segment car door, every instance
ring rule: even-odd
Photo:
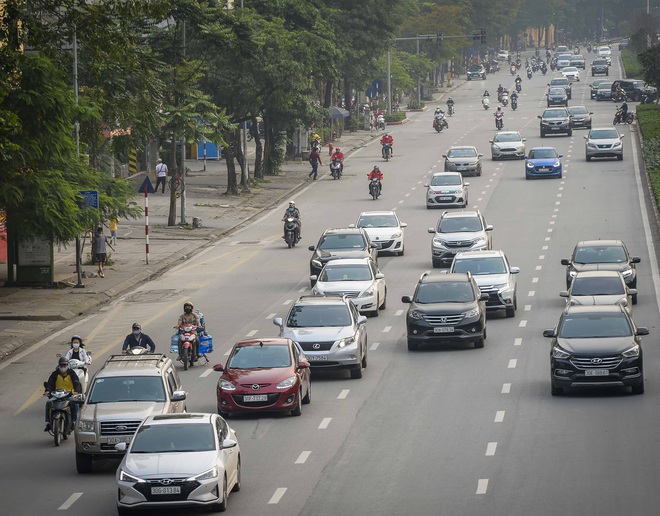
[[[376,275],[381,273],[375,263],[371,262],[370,265],[372,276],[374,279],[376,286],[378,295],[378,299],[381,303],[385,298],[386,292],[385,283],[385,278],[376,279]]]
[[[177,387],[177,383],[176,379],[174,375],[175,373],[173,369],[168,369],[165,373],[165,380],[167,395],[168,400],[171,400],[174,391],[179,390]],[[180,413],[184,412],[185,408],[185,401],[170,401],[168,407],[167,412],[172,413]]]
[[[356,335],[360,344],[360,354],[362,358],[366,352],[367,334],[366,324],[359,324],[359,319],[360,315],[357,309],[353,303],[349,301],[349,309],[351,313],[351,317],[353,321],[353,327]]]
[[[218,440],[218,468],[225,471],[227,476],[227,480],[228,490],[231,490],[231,486],[233,486],[237,479],[237,474],[238,454],[235,447],[229,448],[223,448],[222,444],[229,436],[229,430],[226,421],[220,417],[216,417],[215,424],[216,432]]]
[[[298,365],[301,360],[305,359],[304,354],[299,346],[296,342],[292,342],[291,349],[293,356],[294,363],[294,367],[300,383],[302,386],[303,396],[307,394],[309,389],[310,377],[310,368],[299,368]]]

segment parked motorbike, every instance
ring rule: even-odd
[[[382,154],[383,158],[388,162],[391,156],[391,146],[389,143],[385,143],[382,147]]]
[[[489,98],[487,97],[483,97],[482,100],[482,105],[486,111],[487,110],[488,110],[490,105]]]
[[[623,111],[619,108],[616,112],[613,121],[613,125],[615,125],[623,123],[632,124],[634,120],[634,115],[632,111],[627,111],[624,119]]]
[[[331,175],[334,179],[339,179],[341,176],[341,161],[338,159],[333,159],[330,165],[330,169]]]
[[[372,197],[373,200],[377,200],[380,194],[380,183],[378,179],[379,178],[372,178],[370,181],[369,188],[369,192]]]
[[[496,129],[498,130],[502,130],[503,126],[503,113],[495,113],[495,119]]]
[[[516,97],[512,97],[511,100],[511,107],[514,112],[517,108],[517,102],[518,102]]]
[[[287,217],[284,223],[284,233],[283,237],[289,248],[293,247],[298,243],[299,239],[298,233],[299,229],[298,220],[294,217]]]
[[[75,394],[62,389],[59,389],[46,394],[52,400],[49,407],[49,417],[50,429],[49,433],[53,436],[55,446],[59,446],[62,440],[67,440],[69,435],[73,430],[73,424],[70,404],[75,402],[79,403],[84,400],[83,395]],[[48,384],[44,381],[44,388]]]

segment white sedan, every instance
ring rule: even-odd
[[[509,56],[509,52],[506,50],[500,50],[497,55],[497,59],[501,61],[505,61],[507,60]]]
[[[400,256],[404,254],[404,229],[408,224],[399,221],[395,211],[371,211],[361,213],[357,220],[356,224],[349,225],[349,227],[356,227],[364,229],[372,243],[376,244],[378,248],[378,254],[386,252],[391,252]]]
[[[562,68],[561,72],[563,76],[569,79],[569,81],[575,81],[579,82],[580,80],[580,76],[579,71],[576,67],[572,66],[568,66],[563,68]]]

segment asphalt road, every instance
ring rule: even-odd
[[[388,284],[388,309],[368,321],[369,365],[362,379],[350,380],[347,373],[313,373],[313,399],[299,418],[267,415],[232,417],[228,422],[237,430],[243,458],[243,489],[229,498],[229,512],[241,515],[403,514],[444,515],[656,514],[660,499],[657,481],[659,412],[658,279],[652,226],[636,160],[635,126],[618,126],[625,135],[625,160],[584,162],[584,129],[567,136],[540,138],[537,117],[545,105],[545,85],[553,74],[525,79],[516,113],[507,108],[504,128],[520,130],[531,146],[555,146],[564,156],[564,179],[525,181],[522,161],[491,162],[488,140],[494,135],[493,110],[484,111],[479,102],[485,86],[494,94],[499,82],[512,88],[512,77],[504,71],[483,81],[470,82],[452,94],[457,106],[448,129],[437,135],[431,128],[431,113],[413,114],[411,123],[393,129],[396,156],[387,164],[381,159],[378,144],[369,145],[350,156],[342,181],[318,180],[294,197],[304,217],[304,246],[289,250],[281,243],[281,212],[270,214],[161,277],[70,327],[57,341],[0,366],[0,444],[6,465],[0,474],[5,484],[0,500],[16,514],[115,515],[114,461],[103,461],[90,476],[75,473],[73,441],[56,449],[43,431],[43,402],[40,385],[55,366],[55,353],[65,351],[69,334],[84,334],[99,366],[111,350],[117,351],[132,322],[139,321],[161,350],[169,350],[169,335],[184,300],[190,299],[203,311],[215,344],[212,363],[224,362],[230,344],[244,337],[277,335],[271,318],[284,314],[296,297],[309,292],[308,250],[325,228],[352,224],[362,210],[394,209],[407,224],[405,256],[379,259]],[[514,319],[490,316],[485,349],[461,346],[435,347],[408,353],[405,341],[405,309],[400,296],[412,293],[418,276],[431,267],[429,228],[441,213],[425,209],[424,185],[433,171],[442,171],[442,153],[455,144],[476,144],[484,156],[483,177],[470,178],[470,206],[479,208],[493,227],[493,245],[506,251],[511,264],[522,269],[518,277],[518,311]],[[635,322],[652,330],[644,340],[646,394],[634,397],[624,390],[606,389],[550,397],[548,343],[540,333],[555,324],[565,301],[557,295],[565,286],[561,258],[568,257],[578,239],[621,238],[642,261],[638,269],[639,304],[634,307]],[[217,374],[207,366],[179,372],[188,393],[188,411],[214,411]],[[573,88],[573,105],[586,104],[594,113],[594,125],[611,125],[615,105],[590,100],[586,74]],[[383,195],[377,202],[368,198],[366,174],[375,163],[385,172]],[[615,55],[610,76],[621,75]]]

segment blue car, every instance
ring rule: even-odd
[[[562,178],[562,164],[561,160],[562,154],[557,154],[557,151],[551,147],[538,147],[531,149],[525,157],[525,175],[526,179],[550,177]]]

